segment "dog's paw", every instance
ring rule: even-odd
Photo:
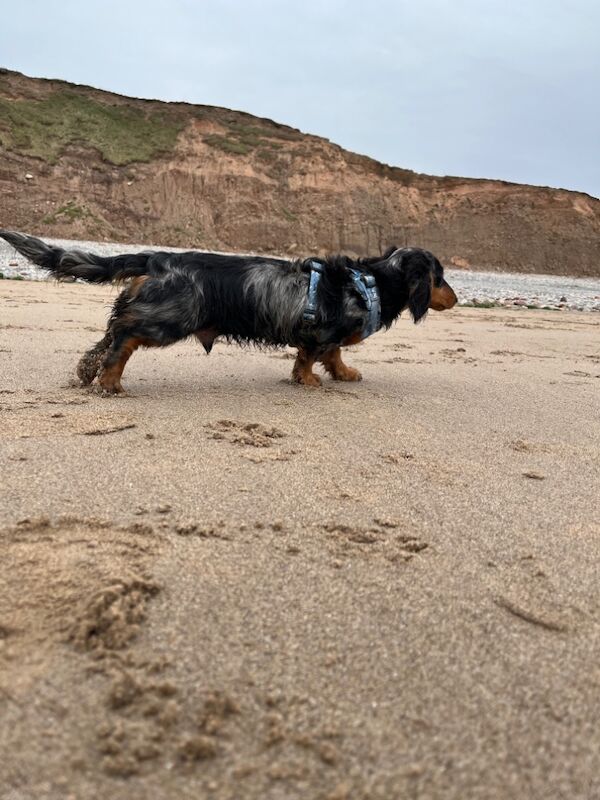
[[[301,385],[313,387],[321,387],[322,382],[320,377],[312,373],[294,376],[294,381]]]
[[[88,386],[93,382],[97,375],[99,370],[99,364],[97,359],[87,359],[83,358],[79,363],[76,370],[81,386]]]
[[[110,384],[112,385],[106,384],[104,385],[100,383],[97,386],[97,390],[101,395],[106,397],[111,396],[124,396],[127,394],[125,390],[120,383]]]
[[[345,366],[344,370],[337,372],[334,377],[334,380],[350,382],[356,382],[362,380],[362,375],[360,371],[354,368]]]

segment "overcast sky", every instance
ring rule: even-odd
[[[388,163],[431,174],[488,177],[581,190],[600,197],[600,2],[593,0],[322,0],[91,0],[20,0],[4,3],[0,29],[0,64],[33,76],[62,78],[133,96],[218,105],[248,111],[328,138],[347,148]]]

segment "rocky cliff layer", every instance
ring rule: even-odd
[[[133,99],[60,81],[30,78],[4,69],[0,73],[0,225],[47,236],[155,243],[177,246],[297,255],[341,251],[359,255],[379,252],[391,243],[421,245],[434,251],[445,263],[460,267],[595,276],[600,276],[600,201],[582,193],[489,180],[430,176],[388,166],[349,152],[324,139],[247,114],[213,107]]]

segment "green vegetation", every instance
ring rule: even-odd
[[[83,207],[79,206],[72,199],[56,211],[56,216],[63,216],[70,220],[80,219],[88,215],[86,211]]]
[[[304,137],[301,133],[292,129],[287,129],[281,128],[275,125],[271,126],[263,126],[246,124],[229,121],[227,126],[231,134],[236,136],[240,139],[256,145],[264,142],[265,139],[271,140],[300,141]],[[269,146],[279,149],[283,146],[276,142],[268,142]]]
[[[52,213],[45,216],[42,220],[43,223],[48,224],[53,224],[62,221],[72,222],[78,219],[81,219],[92,216],[84,207],[80,206],[73,200],[69,200],[66,204],[62,206]]]
[[[283,215],[288,221],[292,222],[296,222],[298,221],[298,217],[292,212],[284,206],[281,206],[281,210],[283,214]]]
[[[263,130],[255,126],[238,124],[239,123],[231,123],[228,127],[230,136],[234,137],[240,142],[250,147],[255,147],[262,143],[262,138],[264,134]]]
[[[276,153],[269,149],[263,149],[256,150],[256,157],[264,161],[269,162],[274,161],[277,157]]]
[[[252,146],[240,141],[230,139],[225,136],[217,134],[211,134],[211,135],[204,137],[204,142],[209,145],[230,154],[245,155],[252,151]]]
[[[204,142],[227,153],[245,155],[251,152],[258,147],[263,148],[257,152],[261,158],[268,161],[267,153],[271,150],[280,150],[284,146],[278,141],[272,141],[280,139],[287,141],[297,141],[303,138],[301,133],[291,130],[281,129],[275,125],[271,126],[264,126],[245,124],[238,121],[227,120],[222,123],[227,127],[227,133],[223,135],[213,134],[204,137]]]
[[[0,97],[0,147],[32,156],[52,164],[56,163],[65,147],[78,143],[98,150],[104,160],[116,165],[149,161],[159,153],[171,151],[184,124],[183,119],[176,119],[159,112],[146,111],[127,105],[105,105],[77,92],[63,90],[52,94],[42,100],[10,100]]]
[[[150,161],[158,155],[171,152],[175,146],[178,135],[191,118],[210,119],[222,126],[224,131],[204,136],[204,143],[231,155],[247,155],[255,151],[266,162],[277,160],[277,152],[284,148],[286,142],[303,142],[304,136],[298,131],[280,126],[269,120],[256,119],[241,113],[220,109],[188,107],[184,109],[171,107],[162,109],[156,105],[112,101],[110,96],[95,96],[76,88],[62,88],[40,99],[31,98],[14,100],[0,96],[0,148],[37,158],[49,164],[56,164],[66,148],[76,146],[96,150],[106,162],[119,166]],[[73,209],[64,211],[63,217],[73,218]]]

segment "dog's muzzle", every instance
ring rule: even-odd
[[[456,304],[458,299],[454,291],[444,279],[440,287],[432,286],[431,297],[429,307],[434,310],[439,311],[447,310],[451,308]]]

